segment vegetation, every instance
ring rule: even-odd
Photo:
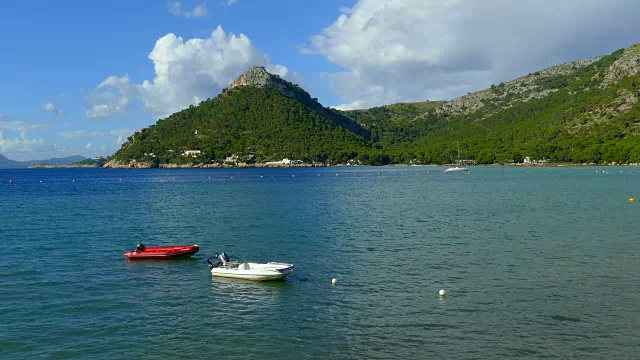
[[[426,108],[424,113],[412,119],[410,110],[403,111],[404,117],[386,107],[354,111],[345,113],[371,128],[371,141],[389,156],[392,163],[407,163],[413,160],[420,163],[451,163],[457,154],[456,141],[460,142],[462,158],[473,160],[481,164],[520,162],[527,156],[536,159],[548,159],[553,162],[594,163],[640,163],[640,75],[622,77],[608,87],[600,86],[606,69],[624,52],[620,50],[591,64],[565,75],[545,76],[538,74],[530,75],[535,86],[530,92],[507,91],[508,84],[493,86],[494,98],[487,97],[478,111],[465,114],[464,109],[457,112],[439,111],[438,104],[433,108]],[[545,97],[526,99],[532,92],[551,91]]]
[[[365,139],[341,127],[300,102],[291,99],[272,87],[243,86],[227,90],[217,98],[204,101],[197,106],[192,106],[134,134],[115,155],[115,159],[121,161],[134,160],[155,163],[172,163],[183,164],[195,162],[204,163],[223,162],[232,156],[245,163],[275,161],[285,158],[305,161],[335,164],[344,163],[359,156],[375,157],[379,151],[372,150]],[[194,157],[182,155],[186,150],[201,150],[200,154]]]
[[[113,157],[106,157],[108,158],[100,157],[98,158],[88,158],[81,161],[75,162],[71,165],[86,166],[90,166],[101,167],[111,159]]]
[[[272,161],[285,158],[331,164],[343,164],[350,160],[365,164],[412,163],[435,164],[451,163],[457,155],[456,141],[460,143],[461,157],[482,164],[519,162],[528,157],[556,162],[593,163],[640,163],[640,71],[631,72],[605,84],[604,80],[615,62],[626,53],[623,49],[597,60],[563,67],[564,71],[541,71],[447,103],[439,102],[402,103],[355,111],[340,111],[323,108],[303,90],[296,85],[285,82],[287,91],[273,87],[242,86],[226,90],[220,95],[165,118],[133,135],[114,156],[114,160],[177,164],[223,162],[230,157],[246,163]],[[188,150],[201,150],[195,157],[182,155]],[[345,126],[345,117],[355,120]],[[626,51],[639,51],[637,46]]]

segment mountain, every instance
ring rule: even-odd
[[[58,158],[54,158],[43,160],[34,160],[20,162],[26,166],[39,165],[68,165],[85,160],[86,158],[82,156],[76,155],[66,157]]]
[[[241,86],[250,86],[261,87],[270,86],[275,88],[284,95],[303,104],[316,112],[320,115],[334,122],[344,128],[360,136],[368,136],[367,132],[350,118],[332,110],[324,107],[318,102],[317,98],[311,98],[311,96],[297,85],[289,82],[275,75],[269,74],[264,67],[254,66],[244,72],[235,80],[230,85],[231,89]]]
[[[55,158],[44,160],[17,161],[11,160],[0,154],[0,168],[24,168],[38,164],[57,165],[68,165],[80,161],[85,160],[85,158],[81,156],[77,155],[67,157],[59,158]]]
[[[12,160],[9,159],[2,155],[0,155],[0,168],[13,167],[17,167],[19,164],[19,162]]]
[[[216,97],[172,115],[132,135],[106,166],[145,167],[202,164],[209,166],[226,163],[264,163],[285,158],[304,161],[308,163],[343,164],[352,159],[361,164],[377,165],[391,163],[443,164],[452,162],[457,155],[456,143],[460,144],[461,157],[480,164],[522,162],[526,157],[553,162],[640,164],[640,44],[606,55],[555,66],[448,101],[431,101],[393,104],[364,110],[342,111],[324,107],[300,87],[268,72],[263,67],[253,67],[244,72]]]
[[[253,67],[244,72],[215,98],[207,100],[160,120],[156,124],[138,131],[128,139],[107,166],[155,167],[170,164],[185,165],[193,163],[207,164],[236,163],[262,163],[270,161],[279,161],[285,158],[313,163],[344,163],[358,156],[369,161],[383,163],[384,158],[380,151],[370,146],[367,141],[368,131],[353,120],[331,109],[325,108],[300,87],[266,71],[263,67]]]
[[[444,103],[427,103],[399,104],[364,110],[342,112],[371,131],[371,139],[395,162],[448,163],[456,154],[456,140],[460,143],[463,158],[474,160],[478,163],[503,163],[511,161],[520,162],[526,157],[537,159],[549,159],[554,162],[591,163],[640,163],[640,43],[627,49],[622,49],[608,55],[561,65],[542,70],[509,82],[493,85],[488,89],[469,94]],[[431,106],[423,111],[426,104]]]

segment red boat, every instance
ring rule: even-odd
[[[199,251],[199,245],[168,246],[154,247],[147,247],[142,244],[138,244],[135,250],[124,253],[124,256],[130,259],[169,259],[179,257],[185,257],[193,255]]]

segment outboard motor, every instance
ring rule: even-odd
[[[209,258],[208,257],[207,262],[209,265],[210,269],[212,269],[216,267],[220,266],[220,262],[217,258],[215,263]]]
[[[146,247],[141,243],[136,245],[136,251],[141,251],[141,252],[146,250]]]
[[[220,261],[223,265],[226,264],[228,261],[229,263],[229,258],[227,254],[224,252],[223,252],[218,255],[219,262]]]

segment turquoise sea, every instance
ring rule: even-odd
[[[442,174],[443,167],[347,167],[341,168],[156,170],[60,169],[0,170],[0,237],[4,251],[0,261],[0,359],[71,358],[126,359],[420,359],[433,358],[456,359],[628,359],[640,357],[640,203],[629,203],[629,197],[640,198],[640,170],[636,167],[472,167],[468,174]],[[297,271],[284,283],[260,283],[211,278],[205,259],[222,250],[241,260],[294,262]],[[202,250],[191,259],[168,261],[126,261],[122,254],[141,242],[147,245],[199,244]],[[444,299],[437,295],[441,288],[449,293]]]

